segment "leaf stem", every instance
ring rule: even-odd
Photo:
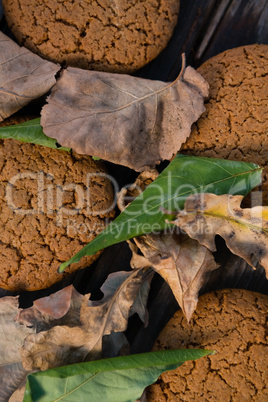
[[[184,52],[181,56],[182,58],[182,64],[180,72],[178,76],[174,82],[174,83],[180,80],[184,74],[186,67],[186,57]]]

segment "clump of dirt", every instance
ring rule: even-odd
[[[181,310],[176,312],[159,336],[154,346],[154,350],[178,349],[193,348],[215,350],[217,354],[194,361],[188,361],[175,370],[162,374],[156,383],[147,389],[147,402],[180,401],[252,401],[264,401],[268,399],[268,390],[266,386],[266,378],[268,367],[266,356],[268,352],[267,337],[267,324],[268,296],[246,290],[232,289],[227,289],[206,294],[200,297],[197,309],[190,324],[188,324]]]

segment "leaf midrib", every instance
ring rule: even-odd
[[[156,91],[152,91],[152,92],[144,96],[126,104],[117,108],[113,108],[112,110],[99,111],[95,111],[92,113],[87,114],[84,116],[82,118],[87,118],[92,116],[93,115],[114,113],[128,108],[138,103],[142,102],[148,98],[155,96],[156,96],[160,93],[166,91],[170,88],[174,86],[175,86],[178,81],[182,80],[183,77],[180,74],[176,79],[176,80],[172,82],[167,84],[165,87],[160,89]],[[62,122],[58,122],[60,123],[49,124],[45,127],[52,127],[64,124]],[[81,118],[81,116],[78,116],[71,119],[71,121],[77,120]],[[120,90],[117,87],[116,90]],[[108,85],[107,82],[106,85]]]
[[[55,402],[62,400],[66,397],[70,395],[78,389],[83,386],[87,383],[94,379],[95,377],[101,373],[102,372],[96,372],[98,373],[93,373],[93,374],[90,378],[86,380],[82,383],[81,383],[77,386],[71,390],[67,393],[66,393],[59,398],[58,398],[52,401]],[[66,381],[68,379],[67,377]]]

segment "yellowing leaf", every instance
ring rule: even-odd
[[[208,97],[208,84],[192,67],[183,68],[181,74],[173,83],[167,83],[125,75],[83,70],[76,68],[68,68],[64,71],[54,87],[41,114],[41,124],[47,136],[54,138],[63,146],[70,147],[79,153],[93,155],[115,163],[127,166],[136,170],[141,171],[153,166],[163,160],[171,158],[180,148],[190,134],[191,126],[205,110],[204,105],[204,97]]]
[[[207,194],[197,194],[189,196],[186,201],[184,210],[177,214],[177,218],[173,223],[180,227],[192,238],[197,240],[212,251],[216,251],[215,240],[215,236],[219,235],[225,240],[228,247],[233,253],[245,259],[247,263],[254,267],[256,260],[264,267],[268,277],[268,207],[256,206],[257,207],[242,209],[240,206],[243,196],[221,195]]]

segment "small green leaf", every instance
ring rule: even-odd
[[[175,369],[188,360],[194,360],[210,354],[214,354],[213,351],[193,349],[187,350],[172,350],[152,352],[89,362],[51,369],[46,371],[33,373],[28,376],[24,398],[23,402],[47,402],[63,400],[66,401],[84,401],[97,402],[101,401],[118,402],[129,402],[134,401],[140,397],[147,386],[155,382],[160,375],[165,371]]]
[[[70,151],[70,148],[61,147],[55,139],[48,137],[44,134],[42,126],[40,124],[40,117],[32,120],[27,121],[21,124],[0,127],[0,139],[11,139],[18,140],[24,142],[32,143],[44,146],[51,148],[56,149],[67,151]]]
[[[152,183],[108,226],[91,242],[82,249],[68,261],[61,264],[58,272],[63,272],[66,267],[72,263],[76,263],[83,257],[87,255],[91,255],[104,248],[140,235],[166,229],[170,226],[165,221],[170,217],[162,212],[161,208],[168,211],[176,211],[183,209],[185,200],[190,194],[199,193],[213,193],[217,195],[226,194],[237,195],[235,194],[245,195],[261,182],[261,168],[254,164],[209,158],[185,156],[178,154],[165,170],[158,176],[156,180]]]

